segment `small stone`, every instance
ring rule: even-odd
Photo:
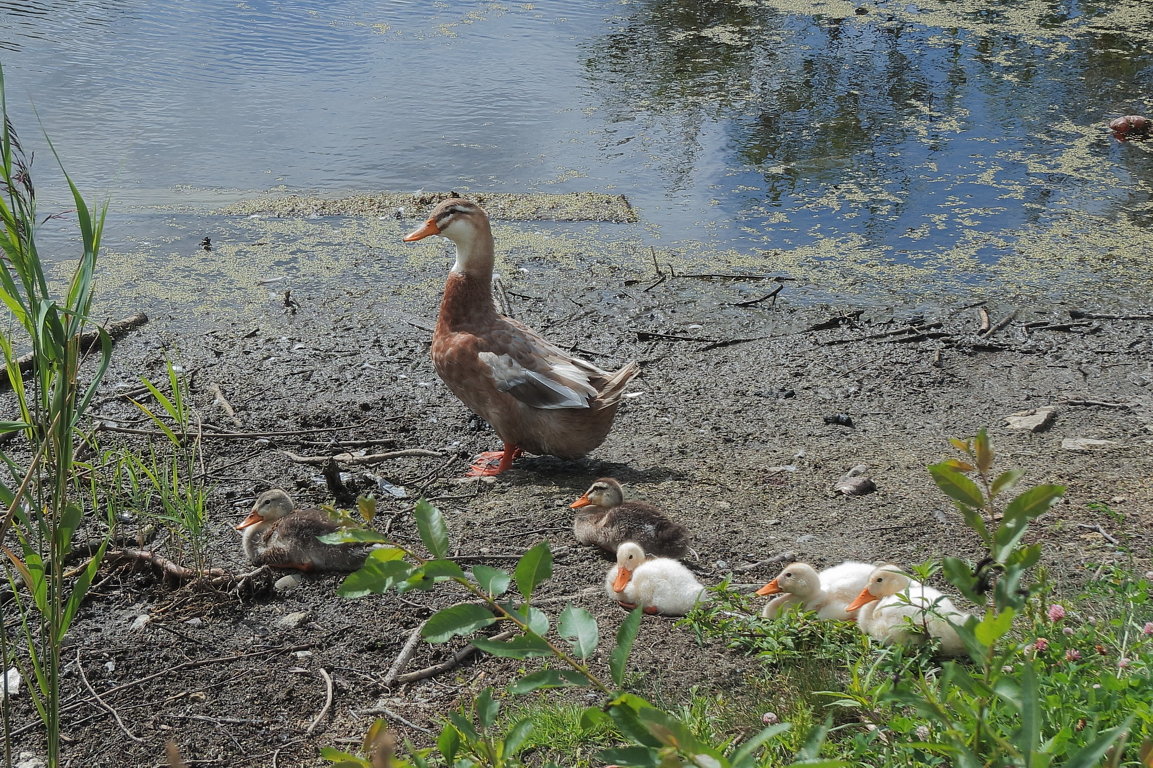
[[[876,489],[875,483],[867,476],[868,465],[858,464],[846,472],[837,482],[834,486],[835,491],[847,496],[860,496],[872,492]]]
[[[207,700],[207,696],[206,692],[202,691],[194,691],[188,695],[189,702],[190,701],[198,703],[203,702]]]
[[[817,536],[813,534],[804,534],[796,538],[796,543],[806,543],[811,542],[817,540]]]
[[[152,620],[149,614],[143,614],[136,617],[130,627],[130,631],[140,631]]]
[[[1088,438],[1064,438],[1061,442],[1061,447],[1065,450],[1081,452],[1108,447],[1117,444],[1116,441]]]
[[[0,701],[4,700],[5,690],[8,696],[16,696],[19,692],[20,687],[22,680],[20,673],[14,666],[5,673],[3,686],[0,686]]]
[[[189,619],[184,622],[187,626],[194,627],[200,627],[204,625],[204,623],[202,619],[198,617],[194,617]]]
[[[282,628],[293,629],[297,628],[310,619],[309,611],[301,611],[288,614],[282,617],[275,622],[275,626]]]
[[[1057,408],[1050,406],[1032,409],[1015,413],[1005,417],[1006,427],[1010,429],[1028,430],[1035,433],[1047,429],[1053,421],[1057,412]]]
[[[297,658],[308,658],[313,655],[312,651],[308,650],[302,650],[294,652],[294,656]]]
[[[275,582],[273,586],[275,592],[279,595],[284,595],[289,593],[299,587],[301,582],[299,577],[293,574],[289,574],[282,577]]]
[[[46,764],[45,759],[30,752],[20,752],[17,757],[13,768],[45,768]]]

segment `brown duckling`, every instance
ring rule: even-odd
[[[660,557],[681,558],[688,552],[688,532],[684,526],[670,520],[656,506],[640,501],[624,501],[623,487],[615,478],[605,477],[595,481],[583,495],[569,506],[579,510],[574,522],[574,534],[579,543],[598,547],[613,556],[617,553],[619,545],[626,541],[636,542],[649,555]]]
[[[351,571],[362,567],[368,548],[359,544],[328,544],[320,541],[318,537],[338,530],[340,526],[322,510],[312,508],[298,509],[289,495],[281,489],[273,489],[263,493],[257,498],[249,515],[235,529],[243,531],[243,548],[251,563],[281,568],[291,568],[303,571]]]

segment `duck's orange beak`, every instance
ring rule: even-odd
[[[775,578],[763,587],[756,591],[755,595],[762,596],[780,593],[782,591],[779,586],[778,581]]]
[[[618,593],[623,592],[623,591],[631,579],[631,571],[624,568],[620,568],[617,576],[612,586],[613,590]]]
[[[407,242],[417,241],[429,236],[439,234],[440,231],[434,220],[430,218],[415,230],[404,237],[402,241]]]
[[[590,505],[592,503],[589,499],[587,493],[583,495],[570,505],[570,508],[579,508]]]
[[[237,530],[242,530],[263,521],[263,516],[256,512],[252,512],[239,524],[234,528]]]
[[[846,606],[845,610],[850,612],[858,609],[868,603],[879,599],[878,597],[870,593],[866,587],[851,603]]]

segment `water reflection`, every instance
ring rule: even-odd
[[[644,244],[735,249],[743,253],[847,244],[843,252],[891,262],[921,263],[942,253],[971,272],[1032,253],[1058,229],[1100,237],[1118,218],[1147,239],[1152,152],[1111,141],[1103,125],[1111,116],[1153,109],[1137,86],[1153,78],[1153,3],[1136,0],[930,0],[862,2],[779,0],[734,3],[700,0],[571,0],[537,4],[483,0],[448,3],[293,0],[0,2],[0,34],[11,107],[26,138],[41,119],[77,179],[113,190],[116,203],[179,203],[191,188],[235,196],[276,187],[325,193],[452,188],[491,191],[613,191],[629,195],[645,218]],[[1116,247],[1100,239],[1085,242],[1093,254]]]

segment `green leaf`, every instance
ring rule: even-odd
[[[994,545],[990,554],[999,562],[1003,563],[1026,531],[1029,523],[1036,517],[1049,509],[1064,493],[1064,487],[1055,485],[1039,485],[1023,492],[1012,500],[1005,508],[1002,523],[994,533]]]
[[[1033,663],[1025,662],[1021,675],[1020,727],[1018,731],[1017,745],[1022,755],[1033,755],[1037,753],[1040,742],[1042,727],[1042,719],[1039,708],[1039,682]]]
[[[987,610],[985,616],[972,628],[976,639],[990,649],[1011,629],[1015,611],[1011,608],[995,612],[991,609]]]
[[[507,758],[511,758],[521,751],[535,726],[531,717],[520,720],[506,732],[503,738],[504,744],[504,753]]]
[[[535,657],[552,656],[553,652],[545,640],[534,635],[522,635],[503,641],[479,637],[473,638],[472,644],[479,649],[494,656],[521,659]]]
[[[1121,725],[1101,733],[1090,743],[1070,757],[1064,764],[1063,768],[1095,768],[1114,743],[1127,732],[1133,719],[1133,715],[1129,715]]]
[[[316,537],[323,543],[335,545],[347,543],[364,543],[373,544],[391,542],[384,535],[374,530],[355,527],[343,527],[335,531]]]
[[[754,764],[755,753],[770,739],[789,729],[792,726],[788,723],[778,723],[763,729],[758,733],[744,742],[740,746],[730,757],[730,762],[733,768],[743,768],[746,764],[750,765]]]
[[[603,750],[597,757],[598,762],[632,768],[659,768],[663,763],[659,752],[654,748],[637,746]]]
[[[450,723],[446,721],[436,741],[437,748],[445,759],[447,765],[454,765],[456,756],[460,745],[460,734],[456,728]]]
[[[373,497],[359,496],[356,501],[358,513],[366,524],[371,524],[377,513],[377,499]]]
[[[984,603],[984,597],[979,590],[979,579],[974,575],[972,567],[967,561],[951,556],[942,558],[942,572],[947,581],[963,593],[965,597],[975,603]]]
[[[574,606],[570,604],[561,613],[558,624],[558,631],[562,637],[570,640],[574,656],[579,659],[585,659],[594,652],[599,640],[598,626],[595,619],[590,612],[583,608]]]
[[[994,453],[985,428],[981,428],[972,440],[973,450],[973,454],[978,469],[982,475],[987,475],[991,469],[994,459]]]
[[[638,634],[644,611],[638,608],[633,610],[621,625],[616,636],[616,643],[610,654],[610,670],[614,683],[619,686],[623,684],[629,655]]]
[[[442,560],[432,560],[423,564],[420,569],[423,573],[423,577],[440,580],[447,579],[459,579],[463,580],[467,577],[464,572],[458,564],[452,560],[440,559]]]
[[[999,475],[993,482],[990,489],[990,493],[991,497],[996,497],[1003,492],[1008,490],[1015,486],[1024,473],[1019,470],[1008,470]]]
[[[945,462],[928,466],[929,472],[940,490],[963,506],[978,509],[983,507],[984,500],[980,490],[974,481],[951,467]]]
[[[484,687],[474,701],[474,708],[477,720],[482,730],[491,728],[496,719],[500,709],[500,703],[492,698],[492,687]]]
[[[447,529],[442,515],[439,510],[426,500],[422,498],[416,504],[414,508],[414,515],[422,542],[434,558],[443,558],[448,555],[450,546]]]
[[[494,623],[497,619],[485,606],[473,604],[459,604],[437,612],[427,620],[421,629],[421,636],[433,643],[444,642],[457,635],[467,634]]]
[[[382,548],[371,551],[363,566],[347,576],[338,589],[338,594],[347,598],[358,598],[370,594],[383,594],[399,582],[406,580],[411,574],[413,567],[403,559],[404,551],[396,548]]]
[[[487,595],[493,598],[499,597],[506,592],[511,582],[511,576],[503,570],[483,565],[476,565],[473,569],[473,575],[481,589],[485,591]]]
[[[525,600],[530,600],[535,588],[541,583],[551,577],[552,571],[552,557],[551,550],[547,542],[541,542],[525,553],[518,562],[514,572],[514,576],[518,589]]]
[[[509,691],[515,694],[522,694],[541,689],[567,687],[584,687],[589,685],[589,681],[586,676],[574,670],[564,670],[546,669],[531,673],[523,677],[510,686]]]

